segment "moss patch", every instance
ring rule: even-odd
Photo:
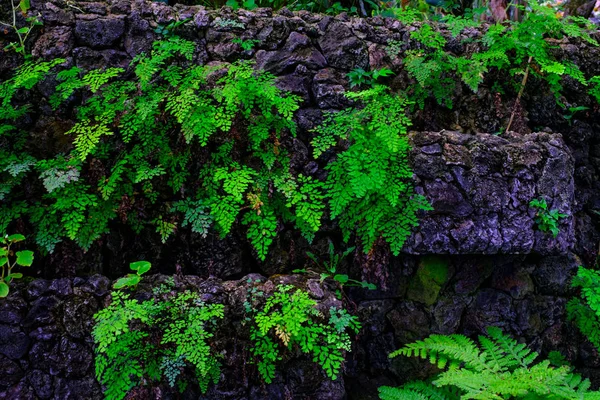
[[[448,279],[448,262],[444,258],[437,256],[426,256],[421,258],[417,272],[410,282],[407,294],[408,299],[420,302],[430,306],[435,303],[441,289]]]

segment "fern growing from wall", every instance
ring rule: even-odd
[[[87,71],[74,67],[57,73],[59,83],[49,103],[56,108],[76,93],[84,99],[77,111],[77,121],[66,133],[72,140],[72,153],[38,161],[23,152],[24,142],[11,139],[12,147],[4,156],[0,166],[13,177],[0,188],[0,194],[5,201],[0,212],[0,228],[4,229],[17,218],[27,217],[37,227],[36,242],[47,251],[52,251],[55,245],[65,239],[73,240],[86,250],[107,230],[109,222],[119,217],[137,232],[145,228],[154,229],[164,243],[179,226],[187,226],[205,237],[212,228],[222,236],[226,236],[237,222],[247,226],[247,236],[260,259],[264,260],[275,235],[283,223],[293,223],[309,241],[320,227],[324,206],[323,184],[311,178],[291,174],[289,156],[281,143],[285,135],[295,135],[294,112],[298,109],[299,98],[276,89],[273,75],[254,69],[250,62],[218,66],[191,65],[195,43],[175,37],[153,43],[152,53],[136,55],[127,73],[121,68]],[[13,120],[27,111],[14,108],[10,99],[19,88],[31,89],[49,69],[62,61],[27,65],[2,86],[4,119]],[[33,202],[19,190],[25,173],[36,170],[46,194]],[[94,171],[97,181],[79,179],[83,171]],[[0,131],[6,137],[14,128],[3,121]],[[198,156],[205,159],[198,171]]]
[[[572,286],[580,289],[580,297],[571,299],[567,304],[568,319],[574,321],[580,330],[596,348],[600,351],[600,274],[598,271],[584,268],[580,266],[577,273],[572,282]]]
[[[399,388],[387,387],[379,387],[380,399],[385,400],[414,400],[504,399],[600,399],[600,392],[590,391],[590,382],[574,372],[557,354],[551,354],[548,360],[536,361],[538,354],[528,349],[526,345],[518,342],[501,332],[500,328],[488,327],[488,336],[478,336],[479,346],[473,340],[461,335],[433,335],[421,341],[410,343],[389,356],[416,356],[427,360],[443,371],[429,383],[419,381],[409,383]]]
[[[411,124],[404,111],[409,102],[402,98],[387,92],[385,87],[377,85],[372,89],[355,93],[348,93],[349,98],[361,102],[363,106],[327,115],[323,125],[316,129],[316,136],[312,143],[316,158],[342,140],[350,142],[348,149],[339,153],[336,159],[327,166],[328,174],[325,186],[330,208],[331,218],[337,219],[345,241],[349,240],[351,234],[355,232],[365,252],[369,251],[378,238],[382,237],[390,244],[393,255],[398,255],[412,228],[418,225],[418,211],[431,209],[425,198],[415,193],[412,181],[413,173],[408,160],[409,146],[406,128]]]

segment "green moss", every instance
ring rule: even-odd
[[[435,303],[441,289],[448,279],[448,262],[444,258],[437,256],[426,256],[421,258],[417,272],[410,282],[407,294],[408,299],[420,302],[430,306]]]

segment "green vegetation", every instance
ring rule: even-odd
[[[341,254],[336,254],[333,243],[330,240],[328,251],[329,261],[321,261],[316,255],[311,252],[306,252],[306,254],[316,265],[320,271],[320,282],[330,278],[339,283],[340,287],[359,287],[374,290],[377,288],[374,284],[364,281],[360,281],[349,278],[347,274],[339,274],[337,271],[340,261],[346,257],[355,250],[355,247],[351,247],[347,249]],[[298,270],[294,270],[293,273],[306,273],[309,271],[305,269]],[[341,292],[337,291],[338,298],[341,298]]]
[[[504,334],[497,327],[488,327],[488,337],[479,336],[479,347],[473,341],[462,335],[433,335],[424,340],[409,344],[389,356],[418,356],[429,361],[443,371],[429,383],[418,381],[409,383],[399,388],[387,387],[379,387],[380,400],[414,400],[503,399],[600,399],[600,392],[589,391],[590,382],[572,371],[559,354],[551,353],[549,359],[537,362],[538,354]]]
[[[580,266],[577,274],[572,283],[572,286],[580,289],[580,297],[571,299],[567,305],[568,319],[574,321],[580,330],[596,348],[600,351],[600,274],[598,271],[585,268]]]
[[[349,79],[351,88],[358,86],[366,85],[371,87],[375,85],[380,77],[386,77],[394,74],[389,68],[374,69],[373,71],[366,71],[361,68],[357,68],[347,74]]]
[[[130,269],[136,272],[135,273],[131,273],[124,277],[119,279],[114,283],[113,288],[117,289],[121,289],[126,287],[130,287],[134,288],[138,285],[141,280],[142,275],[149,271],[151,267],[150,263],[146,261],[139,261],[130,264]]]
[[[43,25],[38,15],[30,15],[31,4],[30,0],[19,0],[16,4],[14,0],[10,0],[10,9],[12,17],[12,22],[6,22],[0,21],[0,28],[5,27],[3,30],[9,29],[16,35],[18,42],[11,42],[2,50],[7,51],[14,51],[27,58],[29,57],[26,46],[27,44],[27,40],[34,29],[37,26]],[[26,22],[26,26],[19,27],[17,24],[17,17],[18,13],[22,14]]]
[[[470,39],[476,41],[483,47],[484,51],[470,53],[463,56],[457,56],[445,50],[447,42],[438,29],[445,26],[456,37],[464,28],[478,26],[471,15],[458,17],[450,15],[443,17],[444,26],[432,23],[422,24],[420,28],[411,32],[411,38],[421,44],[424,48],[405,51],[405,68],[409,74],[418,84],[410,87],[407,94],[422,108],[426,99],[431,96],[440,104],[452,109],[452,98],[457,85],[456,76],[475,93],[489,74],[490,75],[496,71],[506,71],[513,77],[522,76],[523,78],[513,83],[518,91],[526,84],[529,75],[545,81],[549,86],[558,102],[561,96],[563,77],[569,77],[584,86],[591,86],[590,93],[597,98],[597,77],[586,78],[575,64],[567,60],[557,60],[552,53],[553,45],[546,39],[560,39],[565,37],[580,38],[593,46],[599,46],[587,31],[595,29],[583,18],[571,17],[559,18],[553,9],[529,1],[530,12],[526,13],[523,21],[491,25],[480,39]],[[400,51],[401,43],[389,40],[388,54],[395,56]],[[404,22],[415,22],[419,17],[419,13],[401,12]]]
[[[220,363],[210,344],[216,322],[224,316],[224,307],[220,304],[206,304],[200,300],[199,294],[188,291],[176,294],[168,283],[155,290],[155,298],[144,301],[133,299],[126,293],[119,291],[112,292],[112,300],[109,306],[99,311],[94,317],[96,322],[92,334],[96,347],[96,377],[106,387],[105,394],[107,400],[122,400],[132,388],[141,385],[147,385],[164,379],[172,388],[177,384],[180,391],[184,390],[189,381],[196,381],[203,393],[211,382],[216,384],[220,377]]]
[[[32,265],[34,256],[33,252],[28,250],[18,251],[15,254],[11,248],[14,244],[25,240],[25,236],[18,234],[14,234],[12,235],[6,235],[0,238],[0,266],[1,270],[0,283],[0,298],[8,297],[9,291],[9,284],[15,279],[19,279],[23,277],[23,274],[19,272],[13,272],[13,270],[16,266],[23,267],[29,267]]]
[[[539,230],[543,232],[551,232],[555,239],[560,230],[558,226],[561,219],[568,217],[566,214],[562,213],[555,209],[549,210],[546,200],[542,198],[543,199],[533,199],[529,204],[529,206],[536,209],[536,214],[535,221]]]
[[[257,311],[252,311],[259,294],[251,298],[247,310],[254,314],[251,329],[251,339],[254,345],[251,351],[256,358],[259,372],[266,383],[270,383],[275,375],[276,362],[282,359],[281,345],[285,346],[290,351],[294,349],[312,356],[313,361],[319,365],[330,379],[336,380],[344,359],[343,353],[350,350],[350,336],[348,330],[357,333],[361,326],[356,317],[352,316],[345,310],[332,307],[329,311],[329,320],[316,308],[317,302],[310,298],[308,293],[289,285],[280,285],[274,294],[267,299],[263,308]]]
[[[328,175],[325,185],[325,192],[329,202],[331,218],[337,218],[346,242],[355,231],[365,253],[369,251],[378,238],[382,237],[390,244],[393,255],[398,255],[412,228],[418,225],[417,211],[431,209],[425,198],[415,193],[412,183],[413,173],[408,160],[409,143],[406,134],[410,122],[404,111],[408,102],[402,98],[388,93],[385,87],[378,85],[369,90],[346,94],[351,99],[361,101],[365,106],[326,115],[324,124],[315,130],[317,135],[313,141],[314,156],[319,157],[323,152],[336,145],[339,140],[347,140],[350,144],[348,149],[339,153],[336,160],[327,165]]]

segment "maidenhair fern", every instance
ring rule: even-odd
[[[306,291],[295,289],[291,285],[279,286],[276,292],[268,298],[264,307],[254,314],[254,324],[251,328],[251,338],[253,345],[251,352],[255,357],[259,372],[266,383],[271,383],[275,375],[276,362],[283,358],[282,351],[285,347],[289,351],[296,349],[303,353],[310,354],[314,362],[321,366],[328,377],[336,380],[344,360],[344,352],[350,351],[350,337],[348,331],[353,331],[357,333],[361,326],[356,317],[349,315],[347,310],[331,307],[329,320],[316,308],[317,304]],[[248,302],[248,310],[252,312],[252,305]],[[252,298],[252,303],[257,300]]]
[[[339,153],[336,160],[330,163],[326,168],[329,172],[325,185],[330,207],[331,217],[337,219],[346,242],[355,231],[365,252],[369,251],[377,239],[382,237],[390,244],[393,254],[398,255],[413,227],[418,225],[417,211],[432,209],[424,197],[416,194],[412,182],[413,173],[408,161],[409,142],[406,134],[410,121],[405,114],[406,100],[389,93],[380,85],[372,89],[356,93],[348,93],[349,97],[363,103],[365,107],[346,110],[326,116],[324,124],[316,129],[317,135],[313,141],[315,158],[341,140],[347,140],[350,144],[348,149]]]
[[[214,322],[223,318],[224,308],[222,304],[206,304],[201,301],[198,293],[189,292],[173,293],[168,286],[162,285],[155,298],[141,302],[120,291],[113,291],[111,304],[97,313],[94,318],[96,322],[92,333],[96,346],[95,366],[97,379],[106,386],[105,397],[110,400],[119,400],[125,398],[128,392],[136,386],[163,379],[172,387],[177,383],[187,384],[191,376],[195,377],[203,393],[211,382],[216,384],[220,377],[220,363],[210,344],[213,333]]]
[[[15,76],[0,86],[2,96],[0,134],[12,143],[12,147],[1,151],[0,172],[5,170],[9,177],[0,187],[0,197],[4,200],[0,210],[0,229],[17,218],[28,217],[37,227],[36,241],[50,252],[60,240],[71,239],[86,249],[106,231],[110,221],[118,217],[138,232],[147,225],[156,232],[164,243],[179,226],[188,226],[205,237],[213,227],[222,236],[227,235],[236,223],[248,225],[247,235],[259,258],[264,261],[280,223],[295,223],[303,236],[310,240],[319,228],[324,208],[323,184],[308,177],[291,175],[289,156],[281,144],[284,134],[295,134],[294,113],[298,108],[299,99],[276,88],[272,74],[254,70],[252,63],[244,62],[218,66],[198,66],[190,63],[196,44],[176,37],[153,43],[152,53],[136,55],[128,71],[117,68],[87,71],[74,67],[57,73],[58,86],[49,103],[56,108],[76,94],[84,100],[77,110],[77,121],[66,133],[74,145],[72,153],[47,160],[36,160],[24,151],[25,135],[21,138],[9,122],[23,115],[27,109],[15,107],[12,100],[17,90],[33,88],[50,69],[62,62],[27,64],[17,71]],[[44,197],[33,203],[21,190],[25,175],[32,181],[34,169],[46,190]],[[198,171],[196,156],[207,158]],[[84,169],[94,179],[79,179]]]
[[[479,336],[479,345],[463,335],[433,335],[421,341],[409,344],[389,356],[417,356],[427,360],[443,371],[433,379],[431,383],[419,382],[412,382],[398,388],[388,387],[379,388],[381,400],[412,399],[424,400],[493,399],[600,399],[600,392],[589,391],[590,382],[572,371],[571,367],[562,362],[557,365],[554,361],[557,357],[537,362],[538,354],[503,333],[497,327],[488,327],[488,336]]]

